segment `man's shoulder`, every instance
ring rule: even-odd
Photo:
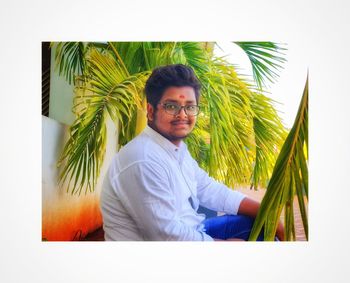
[[[156,143],[145,133],[141,133],[141,134],[134,138],[121,149],[117,154],[117,158],[119,159],[119,163],[124,166],[128,166],[136,162],[148,162],[157,161],[157,160],[161,154],[161,147]]]

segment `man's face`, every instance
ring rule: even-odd
[[[196,121],[196,116],[191,116],[186,114],[183,108],[181,110],[177,115],[173,115],[166,112],[163,106],[164,103],[169,103],[176,104],[181,106],[190,105],[197,105],[194,88],[187,86],[182,87],[170,87],[166,89],[157,107],[157,111],[154,111],[153,107],[149,103],[147,107],[149,124],[154,130],[155,130],[176,145],[180,145],[179,144],[181,140],[189,135],[193,129],[195,125]]]

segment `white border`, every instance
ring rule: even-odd
[[[1,49],[0,55],[1,100],[1,200],[2,229],[0,239],[0,272],[3,282],[104,282],[110,280],[114,282],[187,282],[191,281],[210,282],[348,282],[349,274],[348,262],[349,244],[348,236],[349,212],[348,205],[349,195],[349,106],[348,67],[350,62],[347,50],[349,45],[349,9],[347,1],[182,1],[123,1],[121,5],[116,1],[60,1],[10,1],[3,3],[0,11]],[[309,58],[310,72],[310,241],[305,243],[118,243],[41,243],[41,119],[40,115],[41,83],[41,41],[58,41],[62,40],[189,40],[194,41],[245,40],[270,40],[297,44],[304,47],[303,58]]]

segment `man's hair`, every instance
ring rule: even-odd
[[[157,109],[157,105],[161,99],[166,89],[173,86],[177,87],[188,86],[194,89],[197,105],[199,101],[200,89],[200,85],[199,81],[194,72],[190,67],[180,64],[173,64],[175,65],[170,65],[159,67],[153,70],[152,74],[151,74],[146,83],[145,89],[147,100],[155,109]]]

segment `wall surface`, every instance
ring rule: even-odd
[[[49,113],[49,117],[59,122],[63,123],[67,125],[72,125],[75,119],[75,117],[72,111],[73,103],[73,94],[74,86],[68,83],[63,76],[59,76],[58,71],[55,67],[55,61],[54,56],[56,48],[54,46],[51,51],[51,60],[50,83],[50,92]]]
[[[80,196],[66,193],[66,183],[61,187],[58,186],[58,177],[59,171],[57,167],[57,161],[63,149],[64,144],[68,137],[68,127],[52,119],[42,116],[42,237],[44,240],[59,241],[71,240],[84,237],[88,233],[93,231],[102,226],[102,220],[99,205],[100,194],[102,182],[107,172],[109,163],[116,152],[117,141],[116,138],[116,128],[110,119],[107,124],[108,139],[105,160],[102,166],[100,175],[94,192],[85,194],[83,190]]]
[[[52,241],[60,241],[78,239],[82,238],[88,233],[98,229],[102,224],[102,219],[99,205],[99,201],[103,178],[105,177],[109,164],[117,149],[117,128],[111,120],[107,118],[107,137],[106,152],[104,162],[101,167],[101,171],[94,193],[86,193],[84,187],[80,196],[67,193],[67,184],[63,184],[60,188],[58,185],[58,176],[62,168],[57,168],[57,163],[69,136],[69,126],[73,124],[75,117],[72,111],[74,92],[74,87],[66,82],[64,77],[59,76],[55,66],[54,56],[55,48],[51,50],[50,98],[49,117],[42,116],[42,239]]]

